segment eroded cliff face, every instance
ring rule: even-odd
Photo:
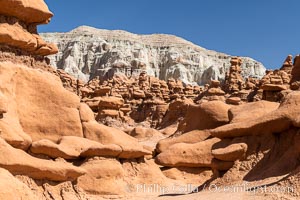
[[[46,200],[153,199],[229,199],[253,199],[253,194],[262,194],[257,199],[299,199],[300,193],[300,147],[300,106],[300,54],[293,59],[289,54],[280,70],[269,70],[261,80],[253,78],[243,79],[242,58],[234,57],[230,58],[230,68],[226,73],[225,81],[212,80],[210,85],[200,86],[184,85],[181,81],[169,78],[167,82],[141,72],[138,77],[115,76],[105,81],[100,81],[97,77],[85,84],[60,69],[56,70],[49,65],[49,60],[45,56],[56,53],[57,49],[54,44],[45,42],[39,37],[35,27],[39,24],[49,22],[52,14],[42,0],[0,0],[0,171],[0,199]],[[99,63],[106,61],[107,69],[93,70],[98,73],[108,72],[112,75],[123,71],[132,76],[145,69],[150,71],[156,69],[148,66],[154,60],[141,61],[151,54],[138,54],[125,60],[126,53],[122,54],[111,45],[99,38],[99,43],[91,43],[91,48],[98,47],[89,54],[93,58],[94,52],[99,50]],[[83,63],[90,59],[87,55],[83,60],[80,51],[86,44],[80,40],[81,47],[76,41],[70,49],[70,57],[66,56],[66,62]],[[141,51],[153,49],[153,55],[162,56],[155,51],[170,44],[161,37],[156,37],[160,39],[151,40],[152,46],[142,47]],[[186,66],[187,58],[170,56],[166,63]],[[189,45],[175,38],[171,47],[179,49]],[[214,186],[229,188],[222,193],[214,189],[210,191]],[[245,185],[244,191],[229,190]],[[131,56],[131,45],[138,43],[132,42],[127,49]],[[144,45],[148,44],[150,40],[143,39]],[[202,191],[190,196],[191,191]],[[164,56],[170,52],[166,48]],[[111,40],[115,40],[112,33]]]
[[[103,30],[85,26],[81,26],[67,33],[46,33],[41,35],[46,41],[56,43],[59,49],[59,53],[54,56],[49,57],[53,66],[64,70],[74,76],[82,80],[87,81],[96,76],[107,78],[111,77],[116,73],[123,73],[129,76],[135,75],[139,75],[141,71],[147,71],[147,74],[154,76],[162,80],[167,80],[170,78],[178,79],[187,84],[194,84],[203,85],[210,82],[210,80],[218,80],[223,81],[225,78],[225,73],[229,70],[231,56],[226,54],[205,49],[181,38],[171,35],[160,34],[146,35],[138,35],[119,30],[115,31]],[[250,58],[242,57],[243,64],[242,71],[244,77],[262,77],[265,73],[265,69],[262,64]]]

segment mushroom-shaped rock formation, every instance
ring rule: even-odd
[[[53,15],[49,10],[47,6],[43,0],[0,0],[0,43],[11,46],[36,55],[41,55],[43,56],[57,53],[58,49],[56,45],[45,42],[37,33],[37,24],[44,24],[48,23]]]

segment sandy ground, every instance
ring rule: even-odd
[[[241,193],[226,193],[224,192],[220,193],[206,192],[203,192],[199,193],[186,195],[174,196],[166,196],[153,198],[153,199],[164,200],[197,200],[201,199],[210,200],[228,200],[226,199],[235,200],[253,200],[278,199],[297,199],[295,198],[287,197],[283,196],[280,194],[276,195],[276,194],[271,195],[271,194],[261,194]]]
[[[124,197],[113,197],[101,198],[101,200],[113,199],[130,200],[202,200],[200,199],[207,200],[296,200],[300,198],[290,196],[285,194],[276,193],[272,194],[254,194],[250,192],[229,193],[227,192],[214,192],[204,191],[199,193],[180,195],[170,195],[172,194],[166,195],[160,195],[162,196],[156,195],[136,195]]]

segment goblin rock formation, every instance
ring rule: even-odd
[[[136,77],[128,77],[124,75],[116,75],[103,81],[98,77],[84,84],[64,73],[59,73],[66,88],[78,94],[85,103],[93,110],[97,121],[123,130],[130,135],[137,138],[140,143],[149,145],[158,155],[154,156],[155,162],[165,167],[161,169],[166,178],[181,180],[183,171],[200,171],[195,174],[202,175],[203,170],[209,169],[211,176],[201,179],[212,183],[228,185],[232,181],[239,185],[242,180],[246,180],[255,187],[257,180],[264,181],[274,178],[285,172],[297,170],[298,165],[295,160],[297,152],[292,144],[290,148],[284,145],[296,139],[298,127],[298,108],[299,92],[290,90],[289,88],[298,89],[298,55],[288,69],[285,61],[286,68],[280,70],[268,71],[262,79],[248,78],[244,79],[241,75],[241,68],[242,60],[238,57],[233,57],[224,84],[217,80],[213,80],[203,87],[188,85],[184,86],[180,80],[171,78],[166,81],[159,80],[143,71]],[[288,167],[288,171],[281,163],[275,168],[271,165],[277,155],[281,161],[292,159],[294,164]],[[273,152],[269,159],[263,159],[266,150]],[[283,143],[277,144],[275,134],[279,134],[279,140]],[[279,184],[287,184],[285,179],[281,179]],[[217,178],[224,174],[225,179]],[[258,165],[253,170],[251,165]],[[273,168],[275,172],[267,172]],[[257,172],[262,178],[256,177]],[[281,134],[287,134],[286,138]],[[287,60],[291,60],[290,55]]]
[[[230,56],[222,53],[204,49],[176,36],[159,34],[149,35],[138,35],[123,31],[115,31],[101,30],[86,26],[82,26],[67,33],[47,33],[42,35],[45,40],[57,44],[59,48],[59,54],[50,57],[52,65],[60,69],[63,69],[70,74],[86,82],[99,74],[102,77],[111,77],[116,73],[121,73],[130,76],[139,75],[142,70],[146,70],[149,75],[153,76],[166,81],[170,78],[175,78],[180,80],[187,84],[196,84],[203,85],[210,82],[210,80],[217,80],[224,81],[225,75],[230,66]],[[262,64],[250,58],[241,58],[243,62],[241,68],[243,77],[260,77],[264,75],[265,69]]]
[[[113,47],[106,43],[99,43],[91,45],[92,50],[97,45],[85,62],[91,61],[95,51],[100,51],[108,63],[113,63],[109,76],[101,77],[101,68],[95,76],[86,83],[60,69],[54,69],[49,65],[50,60],[44,56],[57,52],[55,45],[45,42],[37,35],[36,26],[42,23],[48,23],[52,15],[42,0],[0,0],[0,41],[0,179],[0,199],[7,200],[16,199],[71,200],[116,199],[156,199],[159,195],[167,193],[178,193],[185,194],[199,190],[194,199],[203,197],[205,186],[216,185],[229,188],[233,185],[246,184],[247,190],[241,192],[240,196],[234,193],[230,194],[230,198],[245,199],[253,199],[253,192],[249,196],[248,191],[257,191],[260,186],[270,189],[274,186],[290,188],[288,192],[264,192],[263,199],[299,199],[300,187],[299,159],[300,103],[300,63],[299,54],[293,61],[291,55],[287,58],[280,70],[267,71],[262,79],[243,76],[243,65],[248,61],[239,57],[232,57],[224,81],[214,80],[203,86],[187,84],[186,80],[192,82],[196,79],[183,79],[179,76],[168,75],[162,78],[153,76],[148,64],[155,60],[142,61],[139,54],[147,50],[138,51],[135,60],[110,59]],[[153,56],[160,45],[165,42],[165,48],[170,48],[170,41],[165,41],[164,36],[146,48],[152,49]],[[71,63],[82,55],[80,49],[75,51],[72,46],[70,57],[65,60]],[[186,57],[174,57],[176,64],[180,69],[187,62]],[[175,37],[174,46],[191,45]],[[123,49],[124,41],[119,41],[115,34],[124,32],[115,32],[111,36]],[[186,190],[170,190],[162,189],[186,186],[191,184]],[[189,196],[180,196],[180,199],[193,199]],[[212,193],[206,193],[208,199],[212,199]],[[92,38],[88,31],[84,37]],[[172,51],[166,50],[166,57]],[[74,48],[80,47],[75,41]],[[88,64],[85,71],[90,73]],[[79,35],[80,30],[72,31]],[[135,39],[141,36],[131,36]],[[134,45],[140,44],[134,40]],[[220,65],[222,69],[228,67]]]
[[[24,50],[36,55],[47,55],[54,54],[58,52],[56,45],[49,43],[45,42],[37,33],[37,25],[40,24],[48,23],[53,15],[48,9],[47,5],[41,0],[35,1],[23,1],[19,0],[13,1],[8,1],[0,0],[0,43],[14,47],[19,49]]]

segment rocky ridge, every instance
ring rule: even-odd
[[[254,194],[256,199],[299,199],[300,187],[299,159],[300,97],[299,54],[294,59],[289,55],[280,69],[270,71],[261,79],[242,77],[242,58],[232,57],[224,82],[213,80],[202,87],[183,84],[181,80],[169,79],[165,82],[142,71],[136,78],[117,74],[104,80],[95,77],[86,84],[63,71],[54,69],[49,65],[49,60],[42,51],[31,51],[29,46],[12,45],[10,38],[0,45],[0,167],[0,198],[4,200],[16,199],[67,200],[120,199],[209,199],[215,198],[252,199]],[[4,13],[7,17],[22,13],[17,19],[28,25],[37,20],[44,23],[49,22],[49,17],[41,19],[35,16],[52,15],[42,0],[0,0],[0,4],[7,8],[15,8],[9,13]],[[211,192],[206,188],[211,186],[229,188],[242,186],[239,191]],[[10,26],[9,22],[4,21],[5,26]],[[187,194],[191,192],[196,192],[191,196]]]
[[[181,80],[184,84],[203,85],[213,80],[225,81],[225,73],[229,70],[231,56],[223,53],[219,53],[211,50],[207,50],[181,38],[171,35],[162,34],[144,35],[138,35],[119,30],[113,31],[97,29],[85,26],[81,26],[67,33],[43,33],[42,36],[46,41],[57,44],[60,52],[54,56],[49,57],[53,66],[64,70],[73,76],[78,78],[86,82],[96,76],[103,78],[111,77],[116,73],[126,74],[128,76],[138,76],[140,72],[144,70],[150,75],[166,81],[170,78]],[[263,76],[265,72],[264,66],[260,63],[250,58],[242,57],[242,73],[243,77],[254,77],[258,78]]]

